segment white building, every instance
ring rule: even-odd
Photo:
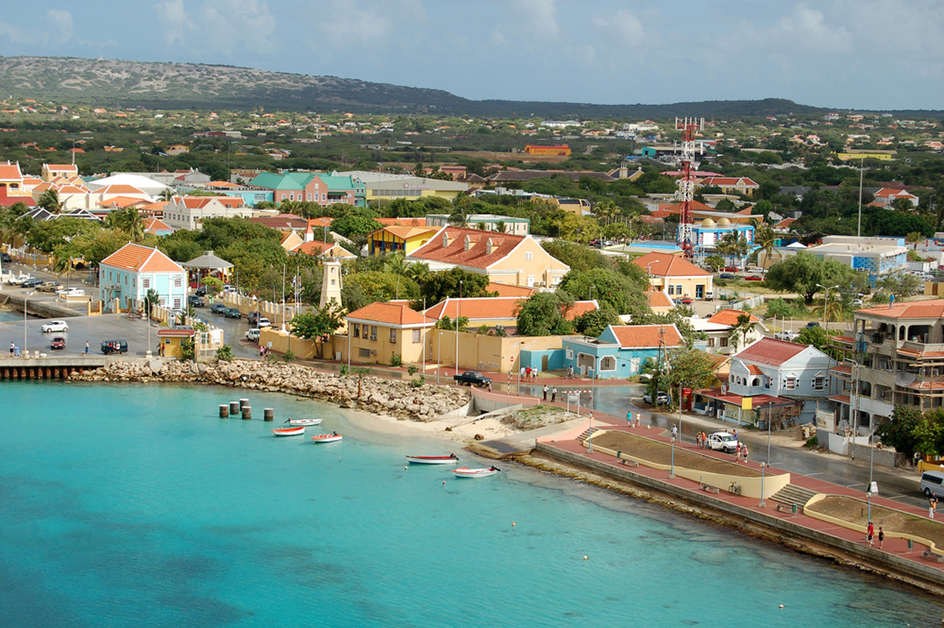
[[[198,230],[202,228],[203,221],[208,218],[228,218],[237,217],[250,218],[253,212],[252,208],[246,205],[241,197],[222,196],[218,197],[196,196],[174,196],[168,203],[164,210],[163,222],[171,228],[178,229]]]

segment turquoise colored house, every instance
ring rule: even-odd
[[[99,273],[100,298],[104,305],[106,311],[112,311],[116,300],[121,310],[142,309],[145,297],[150,289],[156,290],[161,305],[173,309],[181,309],[185,306],[188,287],[186,270],[157,249],[129,243],[100,262]]]
[[[684,341],[677,327],[673,325],[664,325],[608,326],[598,338],[584,337],[576,337],[566,338],[562,341],[564,357],[564,368],[573,367],[575,373],[584,377],[592,377],[596,368],[596,377],[602,379],[620,379],[638,375],[645,364],[647,358],[657,360],[661,352],[684,346]]]

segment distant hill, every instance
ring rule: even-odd
[[[326,76],[313,76],[263,71],[229,66],[41,57],[0,57],[0,97],[104,106],[140,106],[165,109],[210,108],[242,110],[258,107],[290,111],[339,111],[389,113],[420,113],[501,117],[514,115],[588,119],[608,117],[633,117],[647,119],[689,116],[712,118],[763,116],[793,113],[814,114],[824,110],[779,99],[696,102],[661,105],[603,105],[556,102],[529,102],[498,100],[468,100],[440,90],[407,87]]]

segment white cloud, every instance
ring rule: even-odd
[[[187,12],[184,6],[183,0],[167,0],[156,5],[157,16],[163,27],[163,37],[165,44],[171,45],[176,42],[180,44],[185,44],[186,40],[186,32],[194,29],[194,24]]]
[[[334,0],[328,10],[320,9],[315,19],[323,40],[327,41],[332,48],[345,48],[354,47],[375,49],[384,47],[399,38],[405,42],[414,41],[424,35],[428,19],[424,8],[418,0],[392,0],[380,1]],[[313,42],[315,48],[319,47],[317,42]],[[329,19],[321,19],[326,14]]]
[[[0,22],[0,37],[4,37],[9,38],[10,43],[17,44],[37,44],[45,45],[48,41],[48,33],[32,31],[4,22]]]
[[[557,19],[557,11],[556,0],[514,0],[514,11],[523,17],[526,30],[530,31],[536,36],[542,37],[559,35],[560,29]]]
[[[215,50],[229,54],[244,47],[260,53],[271,53],[276,44],[273,37],[277,29],[276,21],[270,12],[267,3],[256,0],[205,0],[200,17],[200,31],[207,44]]]
[[[794,5],[791,13],[783,15],[770,27],[755,27],[749,20],[742,21],[738,29],[715,39],[722,49],[734,54],[755,53],[767,53],[788,57],[845,54],[853,51],[854,36],[845,25],[831,24],[822,10],[809,8],[804,2]]]
[[[622,47],[641,47],[647,44],[653,37],[643,24],[639,17],[635,13],[625,9],[619,9],[615,15],[595,17],[592,21],[593,26],[610,40],[611,45]]]
[[[62,11],[51,9],[47,13],[47,17],[52,23],[53,27],[58,33],[58,42],[63,43],[71,39],[74,35],[73,19],[71,13],[67,11]]]

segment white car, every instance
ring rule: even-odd
[[[798,333],[792,331],[786,330],[774,333],[774,338],[780,340],[793,341],[798,337]]]
[[[257,318],[256,328],[260,329],[266,327],[270,327],[271,323],[268,319],[264,317]]]
[[[85,296],[85,293],[84,289],[72,288],[67,289],[62,289],[57,292],[57,296],[62,297],[74,297]]]
[[[249,330],[244,334],[246,339],[252,342],[258,342],[260,338],[260,331],[257,327]]]
[[[63,320],[54,320],[42,325],[41,330],[42,333],[59,332],[68,332],[68,327],[67,323]]]
[[[7,283],[11,285],[17,285],[29,279],[30,279],[30,275],[26,274],[20,274],[14,276],[12,275],[7,279]]]
[[[717,432],[710,435],[707,440],[708,448],[715,450],[720,450],[729,453],[736,453],[738,441],[737,437],[730,433],[726,432]]]

